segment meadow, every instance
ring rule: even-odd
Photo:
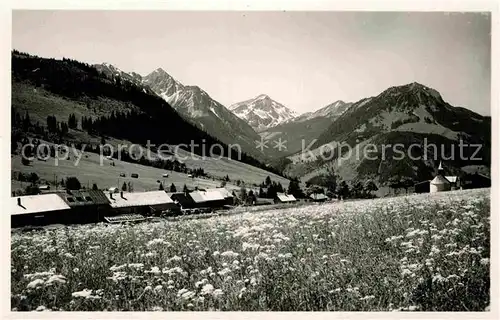
[[[318,310],[331,311],[485,311],[490,307],[490,188],[368,200],[343,202],[259,211],[197,220],[164,221],[131,225],[108,225],[102,224],[49,228],[22,232],[13,230],[11,234],[11,310],[65,311],[89,310],[119,311],[219,310],[304,311]]]

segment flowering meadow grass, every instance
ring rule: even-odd
[[[313,310],[346,311],[484,311],[490,304],[489,254],[490,250],[490,189],[482,189],[308,206],[196,220],[151,222],[132,225],[85,225],[24,232],[13,231],[11,249],[11,310],[117,311],[218,310],[306,311]]]

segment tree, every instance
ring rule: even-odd
[[[246,203],[247,197],[247,191],[245,187],[241,187],[240,192],[240,199],[242,203]]]
[[[67,123],[63,122],[61,122],[60,125],[60,131],[61,135],[63,135],[67,134],[69,130],[68,131],[68,127]]]
[[[23,120],[23,127],[26,132],[31,125],[31,123],[28,111],[26,111],[25,116]]]
[[[187,184],[184,184],[183,189],[183,193],[188,193],[189,191],[186,185]]]
[[[129,192],[133,192],[133,185],[130,181],[127,183],[128,191]]]
[[[403,186],[401,186],[401,182],[398,178],[394,177],[391,177],[388,182],[389,188],[394,190],[394,194],[395,193]]]
[[[56,117],[52,115],[53,116],[48,115],[50,116],[47,116],[47,128],[49,132],[57,132],[57,121]]]
[[[267,186],[271,185],[272,181],[270,177],[271,176],[267,176],[265,180],[265,185]]]
[[[176,192],[177,190],[176,191],[176,187],[173,182],[170,187],[170,192]]]
[[[328,167],[327,172],[325,176],[325,186],[329,192],[334,193],[337,191],[337,183],[338,177],[335,173],[332,167]]]
[[[34,173],[31,173],[28,179],[28,181],[34,184],[35,184],[39,181],[39,177],[36,173],[32,172]]]
[[[75,115],[74,114],[70,114],[68,118],[68,127],[72,129],[76,129],[77,127],[77,120]]]
[[[290,194],[297,198],[303,198],[304,194],[299,185],[299,180],[295,178],[291,178],[290,181],[289,186],[287,190],[288,194]]]
[[[343,181],[339,184],[339,188],[338,193],[342,198],[343,199],[349,196],[350,191],[349,188],[348,184],[344,181]]]
[[[159,189],[160,190],[164,190],[163,184],[161,183],[160,182]]]
[[[65,186],[67,190],[77,190],[81,189],[81,184],[77,178],[75,177],[68,177],[65,182]]]
[[[378,191],[378,188],[375,183],[371,180],[369,180],[365,185],[364,189],[368,194],[372,194],[372,192],[374,192]]]
[[[127,186],[126,182],[123,182],[121,190],[123,191],[127,191]]]
[[[227,182],[226,181],[222,181],[220,185],[221,188],[225,187]]]
[[[258,196],[261,198],[264,198],[265,196],[264,192],[262,187],[259,188],[259,192]]]
[[[364,196],[364,189],[362,183],[359,181],[353,185],[351,194],[352,194],[354,198],[363,198]]]
[[[401,188],[402,186],[405,190],[405,193],[408,193],[408,189],[414,185],[413,180],[411,178],[407,177],[403,177],[400,182]]]
[[[93,183],[92,190],[98,190],[98,187],[96,183]]]
[[[254,190],[250,190],[247,195],[246,200],[247,203],[251,205],[253,205],[256,201],[256,197],[253,191]]]

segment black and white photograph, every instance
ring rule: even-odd
[[[12,9],[7,79],[10,108],[3,108],[10,149],[7,189],[10,259],[3,265],[9,269],[10,313],[19,318],[25,311],[50,312],[196,312],[200,311],[389,312],[415,313],[426,312],[478,312],[478,317],[492,317],[496,311],[493,272],[495,267],[492,216],[493,141],[494,117],[498,93],[492,82],[493,61],[492,30],[497,12],[490,9],[465,11],[371,10],[367,1],[367,10],[262,10],[241,6],[237,10],[99,9]]]

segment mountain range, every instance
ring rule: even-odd
[[[150,89],[167,102],[184,118],[200,128],[228,145],[232,145],[236,144],[240,145],[243,151],[256,156],[262,157],[263,155],[255,146],[254,141],[259,139],[258,134],[243,120],[237,117],[221,104],[212,98],[203,90],[197,86],[190,86],[182,84],[171,76],[161,68],[157,69],[143,77],[135,73],[128,73],[121,71],[117,72],[119,69],[108,64],[94,65],[99,70],[103,72],[116,74],[127,80]]]
[[[139,74],[124,72],[110,64],[92,65],[65,58],[61,60],[42,58],[13,50],[12,57],[12,123],[20,123],[14,115],[29,117],[24,128],[12,127],[13,134],[20,135],[27,133],[38,136],[42,139],[67,143],[97,143],[106,137],[123,140],[144,145],[149,141],[154,144],[187,145],[195,144],[194,154],[206,154],[211,147],[215,146],[214,152],[223,152],[223,156],[229,156],[229,150],[236,149],[223,140],[234,143],[233,139],[220,139],[209,132],[217,132],[243,140],[237,134],[247,129],[250,134],[258,136],[251,127],[228,111],[208,98],[206,93],[195,87],[185,89],[193,93],[190,102],[198,96],[203,101],[208,101],[207,108],[216,110],[221,107],[220,115],[228,114],[228,120],[219,119],[220,128],[209,130],[200,123],[186,120],[183,114],[171,105],[156,93]],[[242,148],[243,153],[240,158],[235,151],[231,151],[232,158],[268,171],[275,171],[262,162],[262,156],[253,157]],[[70,115],[77,119],[77,126],[63,132],[63,127]],[[48,130],[48,123],[52,116],[55,120],[59,135]],[[257,150],[252,145],[248,150]],[[203,120],[210,117],[202,115]]]
[[[288,164],[288,174],[300,176],[306,181],[325,174],[327,167],[331,167],[346,180],[361,180],[372,179],[384,184],[398,177],[405,177],[417,181],[431,178],[442,159],[451,173],[459,173],[462,167],[469,165],[490,166],[491,126],[491,118],[483,116],[462,107],[454,107],[444,101],[438,91],[415,82],[408,84],[389,88],[376,96],[362,99],[352,104],[323,131],[311,145],[310,152],[298,153],[287,158],[295,164]],[[377,149],[368,157],[352,156],[345,160],[340,161],[341,150],[335,147],[341,144],[347,144],[353,149],[363,150],[368,144]],[[461,139],[465,144],[477,144],[482,146],[481,151],[474,157],[482,160],[470,159],[475,151],[473,147],[464,150],[464,157],[469,160],[460,159],[458,147]],[[405,156],[402,160],[395,156],[394,146],[401,145],[401,150],[411,150],[413,157]],[[389,147],[383,155],[384,145]]]
[[[466,108],[451,106],[436,90],[416,82],[388,88],[376,96],[364,98],[354,102],[336,101],[315,111],[299,115],[265,94],[225,107],[198,86],[182,84],[160,67],[145,76],[132,72],[125,72],[108,63],[90,66],[66,58],[62,62],[51,59],[38,60],[21,54],[13,54],[13,74],[16,80],[13,84],[13,107],[26,108],[25,89],[37,91],[37,86],[70,100],[74,100],[74,112],[79,116],[97,117],[115,112],[132,112],[156,117],[152,120],[142,119],[144,123],[151,123],[155,128],[135,129],[157,135],[167,135],[166,139],[175,142],[183,141],[192,136],[198,139],[205,136],[212,142],[220,141],[227,145],[239,144],[244,152],[253,157],[246,160],[254,165],[256,159],[279,167],[278,171],[313,182],[331,167],[344,180],[353,181],[371,179],[386,185],[392,178],[405,177],[415,180],[427,179],[433,175],[439,161],[443,160],[452,173],[460,172],[461,168],[473,165],[489,167],[491,143],[491,118],[480,115]],[[347,144],[353,149],[373,145],[377,147],[378,160],[352,157],[343,161],[338,161],[343,154],[335,151],[329,159],[320,156],[328,149],[341,143]],[[427,151],[434,159],[409,159],[395,160],[388,155],[382,155],[382,146],[400,144],[406,148],[413,144],[418,146],[412,150],[420,155]],[[478,161],[447,159],[453,146],[458,144],[460,140],[470,144],[479,144],[483,147],[479,155],[483,158]],[[285,150],[279,150],[275,148],[257,149],[255,143],[261,139],[271,141],[284,140]],[[53,112],[67,117],[69,109],[61,106],[67,102],[59,102],[37,119],[42,121]],[[28,109],[41,110],[45,102],[28,102]],[[425,143],[444,146],[444,153],[429,148]],[[301,153],[304,147],[308,147],[311,152]],[[22,90],[23,95],[16,94]],[[164,128],[165,132],[157,131]]]

